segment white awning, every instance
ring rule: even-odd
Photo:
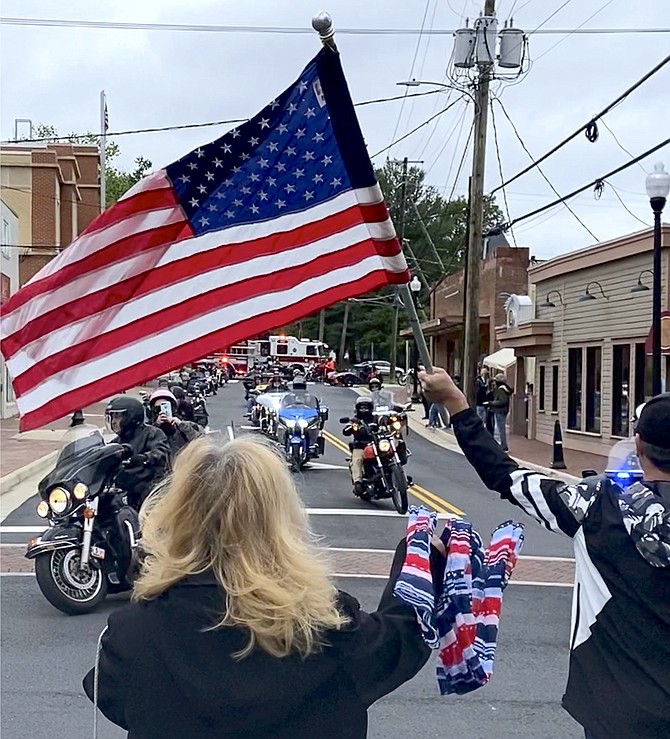
[[[503,348],[486,357],[483,361],[484,366],[502,371],[505,371],[516,362],[515,351],[511,348]]]

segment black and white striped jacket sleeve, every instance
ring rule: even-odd
[[[571,485],[533,470],[520,468],[518,464],[505,453],[486,430],[480,419],[471,408],[454,416],[452,422],[457,440],[466,457],[486,486],[522,509],[549,530],[563,533],[571,537],[577,533],[590,507],[603,487],[603,480],[585,481]]]

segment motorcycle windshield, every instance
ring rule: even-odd
[[[375,412],[388,412],[392,410],[394,405],[394,397],[392,391],[385,389],[381,389],[373,392],[372,397]]]
[[[281,409],[294,408],[313,409],[316,411],[318,408],[318,403],[315,397],[308,393],[289,393],[282,398],[281,405]]]
[[[635,448],[635,442],[634,437],[617,442],[611,449],[608,457],[607,472],[612,474],[623,484],[627,484],[633,474],[642,472]]]
[[[56,467],[62,467],[70,464],[71,460],[96,447],[104,446],[105,444],[101,431],[96,427],[88,425],[83,425],[68,429],[63,436],[61,443],[61,450],[56,462]]]

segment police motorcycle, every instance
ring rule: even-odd
[[[323,429],[325,422],[328,418],[328,408],[319,405],[318,399],[306,392],[290,392],[282,397],[277,413],[277,439],[285,453],[292,470],[297,472],[303,468],[307,462],[324,454],[325,448],[325,439],[323,435]]]
[[[135,552],[139,537],[139,524],[137,512],[127,504],[124,493],[113,483],[124,462],[132,453],[122,444],[106,444],[98,428],[85,425],[68,430],[54,468],[38,485],[40,501],[37,507],[37,515],[49,522],[49,527],[41,536],[29,541],[25,557],[34,560],[37,583],[44,597],[58,610],[73,615],[91,612],[103,601],[107,594],[131,589],[136,567]]]
[[[627,439],[623,439],[617,442],[611,449],[608,456],[608,460],[604,475],[614,482],[623,489],[643,480],[644,474],[637,457],[635,441],[635,427],[645,403],[637,407],[631,421],[633,429],[633,435]],[[594,476],[598,474],[596,470],[582,470],[582,477]]]
[[[381,426],[378,420],[366,424],[358,418],[340,418],[340,423],[351,424],[355,431],[362,425],[366,426],[371,440],[363,450],[363,490],[359,497],[366,501],[390,498],[397,512],[403,516],[408,510],[408,488],[412,483],[412,478],[405,475],[404,466],[407,462],[407,451],[402,440],[396,434],[397,429],[385,423]]]

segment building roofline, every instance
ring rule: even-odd
[[[604,242],[556,256],[528,269],[529,282],[536,283],[561,275],[577,271],[605,261],[614,261],[648,251],[653,250],[653,227],[642,230]],[[662,223],[662,248],[670,247],[670,224]]]

